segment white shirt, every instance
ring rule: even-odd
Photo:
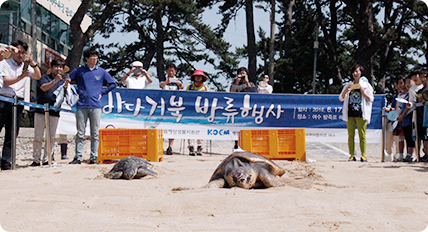
[[[273,87],[269,84],[265,83],[262,81],[261,81],[258,86],[258,93],[271,94],[273,91]]]
[[[150,83],[148,79],[142,74],[141,74],[138,79],[133,73],[125,80],[125,84],[127,88],[136,89],[143,89],[147,87]]]
[[[367,121],[367,124],[370,124],[372,108],[372,106],[374,99],[374,91],[371,85],[361,77],[359,81],[359,83],[365,90],[364,89],[365,94],[369,96],[369,100],[367,100],[363,95],[362,98],[362,118]],[[339,101],[343,101],[342,116],[342,120],[344,121],[348,121],[348,110],[349,96],[350,92],[346,93],[344,99],[342,96],[343,92],[347,89],[350,84],[354,84],[355,83],[351,82],[345,85],[341,92],[339,96]]]
[[[3,60],[1,61],[0,62],[0,90],[3,86],[3,76],[4,74],[2,72],[3,63],[6,61]]]
[[[14,84],[10,85],[7,87],[3,86],[0,90],[0,95],[2,95],[8,97],[12,97],[15,95],[20,98],[24,98],[24,94],[25,86],[26,81],[30,81],[30,77],[29,76],[27,76]],[[22,72],[23,70],[24,62],[22,62],[19,66],[12,58],[8,59],[3,61],[5,62],[2,65],[0,73],[1,73],[2,77],[4,76],[11,77],[15,77],[19,76]],[[28,68],[29,74],[31,76],[35,75],[34,74],[34,70],[30,65]]]

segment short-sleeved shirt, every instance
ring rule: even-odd
[[[273,88],[270,84],[266,84],[266,86],[264,86],[261,82],[258,86],[258,93],[271,94],[273,92]]]
[[[401,125],[402,127],[411,126],[412,120],[412,113],[407,112],[409,113],[403,117],[402,121],[402,125]],[[406,100],[409,100],[409,94],[410,96],[409,92],[405,94],[402,98]],[[402,107],[403,111],[406,107],[407,106],[403,103],[401,103],[403,108]],[[412,112],[411,110],[410,112]]]
[[[165,90],[179,90],[179,87],[177,83],[170,83],[166,84],[163,88]]]
[[[417,99],[416,107],[417,123],[420,129],[421,128],[422,128],[423,121],[424,115],[424,105],[421,101],[420,103]],[[428,87],[424,87],[426,88],[422,88],[416,92],[416,96],[418,98],[416,99],[424,97],[422,93],[428,89]]]
[[[362,117],[362,94],[360,90],[358,89],[354,90],[352,90],[349,95],[348,112],[348,117]]]
[[[250,87],[248,87],[246,83],[242,83],[242,81],[237,87],[235,90],[235,92],[258,92],[257,88],[255,86],[251,81],[250,83]],[[237,84],[233,83],[232,86]]]
[[[125,84],[127,88],[136,89],[143,89],[147,87],[150,83],[148,79],[143,75],[141,75],[137,78],[133,73],[125,80]]]
[[[101,100],[99,100],[99,95],[105,95],[117,86],[115,81],[108,72],[100,67],[96,66],[92,70],[87,67],[89,66],[85,65],[73,70],[69,75],[71,80],[75,80],[77,84],[78,90],[79,99],[76,105],[77,108],[101,108]],[[107,88],[103,89],[103,84],[106,83],[110,86]]]
[[[202,84],[203,85],[201,85],[198,87],[193,84],[195,83],[192,83],[192,84],[188,86],[186,90],[199,91],[206,91],[208,92],[209,90],[207,86]]]
[[[26,77],[15,83],[6,87],[7,86],[3,86],[0,90],[0,95],[2,95],[8,97],[12,97],[16,95],[16,96],[20,98],[24,98],[24,94],[25,86],[26,81],[30,81],[30,77],[28,76],[34,76],[34,70],[30,65],[28,68],[29,75]],[[22,74],[23,69],[24,65],[24,62],[22,62],[18,65],[13,58],[9,58],[11,59],[4,60],[2,65],[0,73],[4,76],[11,77],[16,77]]]
[[[51,106],[53,106],[56,100],[56,96],[53,94],[55,90],[59,87],[64,84],[65,80],[61,80],[58,82],[50,89],[45,92],[40,88],[43,84],[46,84],[54,80],[54,77],[51,75],[44,74],[46,75],[42,75],[41,79],[37,81],[37,103],[40,104],[44,104],[48,103]],[[49,113],[52,116],[59,116],[59,111],[50,110]],[[44,113],[44,109],[36,109],[35,111],[38,113]]]
[[[4,74],[2,72],[3,68],[1,67],[3,67],[3,63],[6,61],[3,60],[1,61],[0,62],[0,90],[3,86],[3,78]]]

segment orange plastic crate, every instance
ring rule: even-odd
[[[152,162],[159,162],[163,160],[163,130],[159,129],[99,129],[99,137],[98,162],[102,163],[106,160],[119,160],[126,157],[131,156],[141,157]]]
[[[264,130],[241,130],[239,133],[239,145],[243,150],[252,152],[263,156],[267,158],[277,160],[281,159],[294,160],[306,161],[305,129],[266,129]]]

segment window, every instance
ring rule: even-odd
[[[25,19],[27,20],[25,21],[31,22],[31,1],[29,0],[21,0],[21,17]]]
[[[37,39],[39,40],[51,48],[57,51],[62,54],[67,55],[70,48],[69,40],[70,34],[70,29],[69,25],[38,3],[36,6],[36,15],[37,35]],[[20,0],[21,11],[20,29],[25,32],[31,35],[32,18],[31,9],[31,0]]]
[[[60,42],[66,45],[68,45],[69,41],[69,26],[61,20],[60,23],[60,31],[59,38]]]
[[[59,26],[60,19],[54,15],[51,15],[51,37],[56,40],[59,40],[60,28],[60,24]]]

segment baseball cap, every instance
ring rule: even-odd
[[[142,62],[138,61],[134,61],[132,64],[132,66],[139,67],[143,67],[143,66]]]

